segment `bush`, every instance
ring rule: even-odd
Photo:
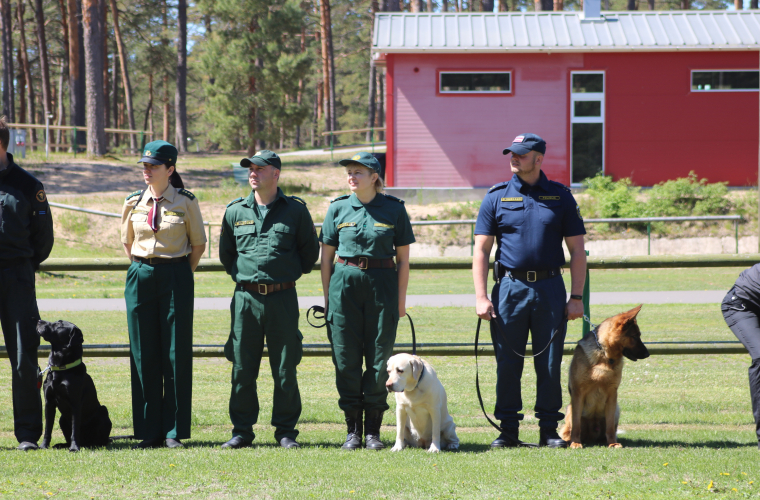
[[[727,197],[728,192],[727,183],[723,182],[708,184],[707,179],[698,180],[696,175],[692,170],[687,177],[662,182],[654,186],[649,192],[649,199],[644,212],[647,217],[707,215],[724,215],[729,213],[732,208],[732,203]]]
[[[610,177],[598,173],[595,177],[586,179],[583,183],[587,189],[587,193],[593,200],[592,209],[596,215],[602,218],[618,218],[641,217],[643,212],[644,204],[636,199],[641,188],[634,187],[629,178],[623,178],[616,182]]]

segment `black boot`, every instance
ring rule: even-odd
[[[541,427],[540,431],[540,435],[539,446],[543,447],[556,448],[565,448],[568,446],[567,442],[561,439],[557,432],[556,428],[553,429],[551,428],[546,429]]]
[[[365,427],[366,431],[365,438],[365,448],[371,450],[381,450],[385,448],[384,444],[380,440],[380,429],[382,421],[383,412],[376,410],[366,410],[365,421]]]
[[[362,430],[362,410],[353,410],[349,411],[344,411],[347,428],[347,432],[348,432],[346,440],[342,446],[342,449],[351,451],[361,448]]]

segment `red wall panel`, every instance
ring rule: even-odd
[[[701,178],[707,178],[710,182],[725,181],[734,186],[757,184],[758,160],[758,92],[691,92],[690,71],[702,69],[758,69],[758,52],[691,52],[603,54],[585,54],[584,70],[606,70],[606,114],[605,123],[606,147],[605,170],[615,178],[631,177],[636,185],[650,186],[662,181],[686,176],[692,170]]]

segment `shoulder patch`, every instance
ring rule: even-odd
[[[350,197],[350,195],[342,195],[332,200],[331,203],[342,200],[346,199]]]
[[[507,181],[495,185],[490,188],[488,192],[490,193],[494,192],[494,191],[506,186],[507,185],[509,181]]]
[[[302,199],[298,197],[294,196],[292,196],[288,197],[304,205],[306,205],[306,202]]]
[[[183,195],[193,200],[196,198],[194,194],[191,192],[185,189],[180,189],[178,192]]]
[[[132,198],[141,194],[142,192],[142,190],[137,190],[126,197],[126,200],[128,200]]]
[[[386,198],[393,200],[402,204],[404,204],[404,200],[402,200],[394,196],[387,194],[383,193]]]
[[[227,207],[229,207],[244,200],[244,198],[242,197],[240,197],[236,199],[227,204]]]
[[[569,192],[571,192],[571,189],[563,184],[559,182],[551,180],[550,181],[551,183]]]

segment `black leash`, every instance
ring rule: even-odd
[[[322,328],[326,326],[325,314],[325,310],[323,306],[314,305],[307,310],[306,317],[308,323],[315,328]],[[412,354],[416,356],[416,334],[414,325],[411,317],[407,312],[406,316],[409,320],[412,338]],[[324,323],[317,325],[311,322],[310,316],[317,320],[324,320]]]
[[[479,384],[479,367],[478,358],[479,334],[482,322],[482,318],[478,318],[478,321],[476,329],[474,346],[475,348],[476,374],[476,390],[480,406],[484,416],[493,427],[501,433],[504,433],[503,429],[490,418],[485,409],[483,400]],[[548,349],[551,345],[556,335],[560,328],[558,326],[554,331],[547,346],[538,353],[531,356],[527,356],[521,355],[509,347],[514,353],[514,354],[523,358],[529,358],[538,356]],[[537,444],[518,441],[520,447],[537,447]],[[500,324],[496,322],[498,330],[505,342],[507,341],[506,336]],[[494,318],[490,321],[494,321],[498,318]],[[562,321],[565,321],[564,317]]]

